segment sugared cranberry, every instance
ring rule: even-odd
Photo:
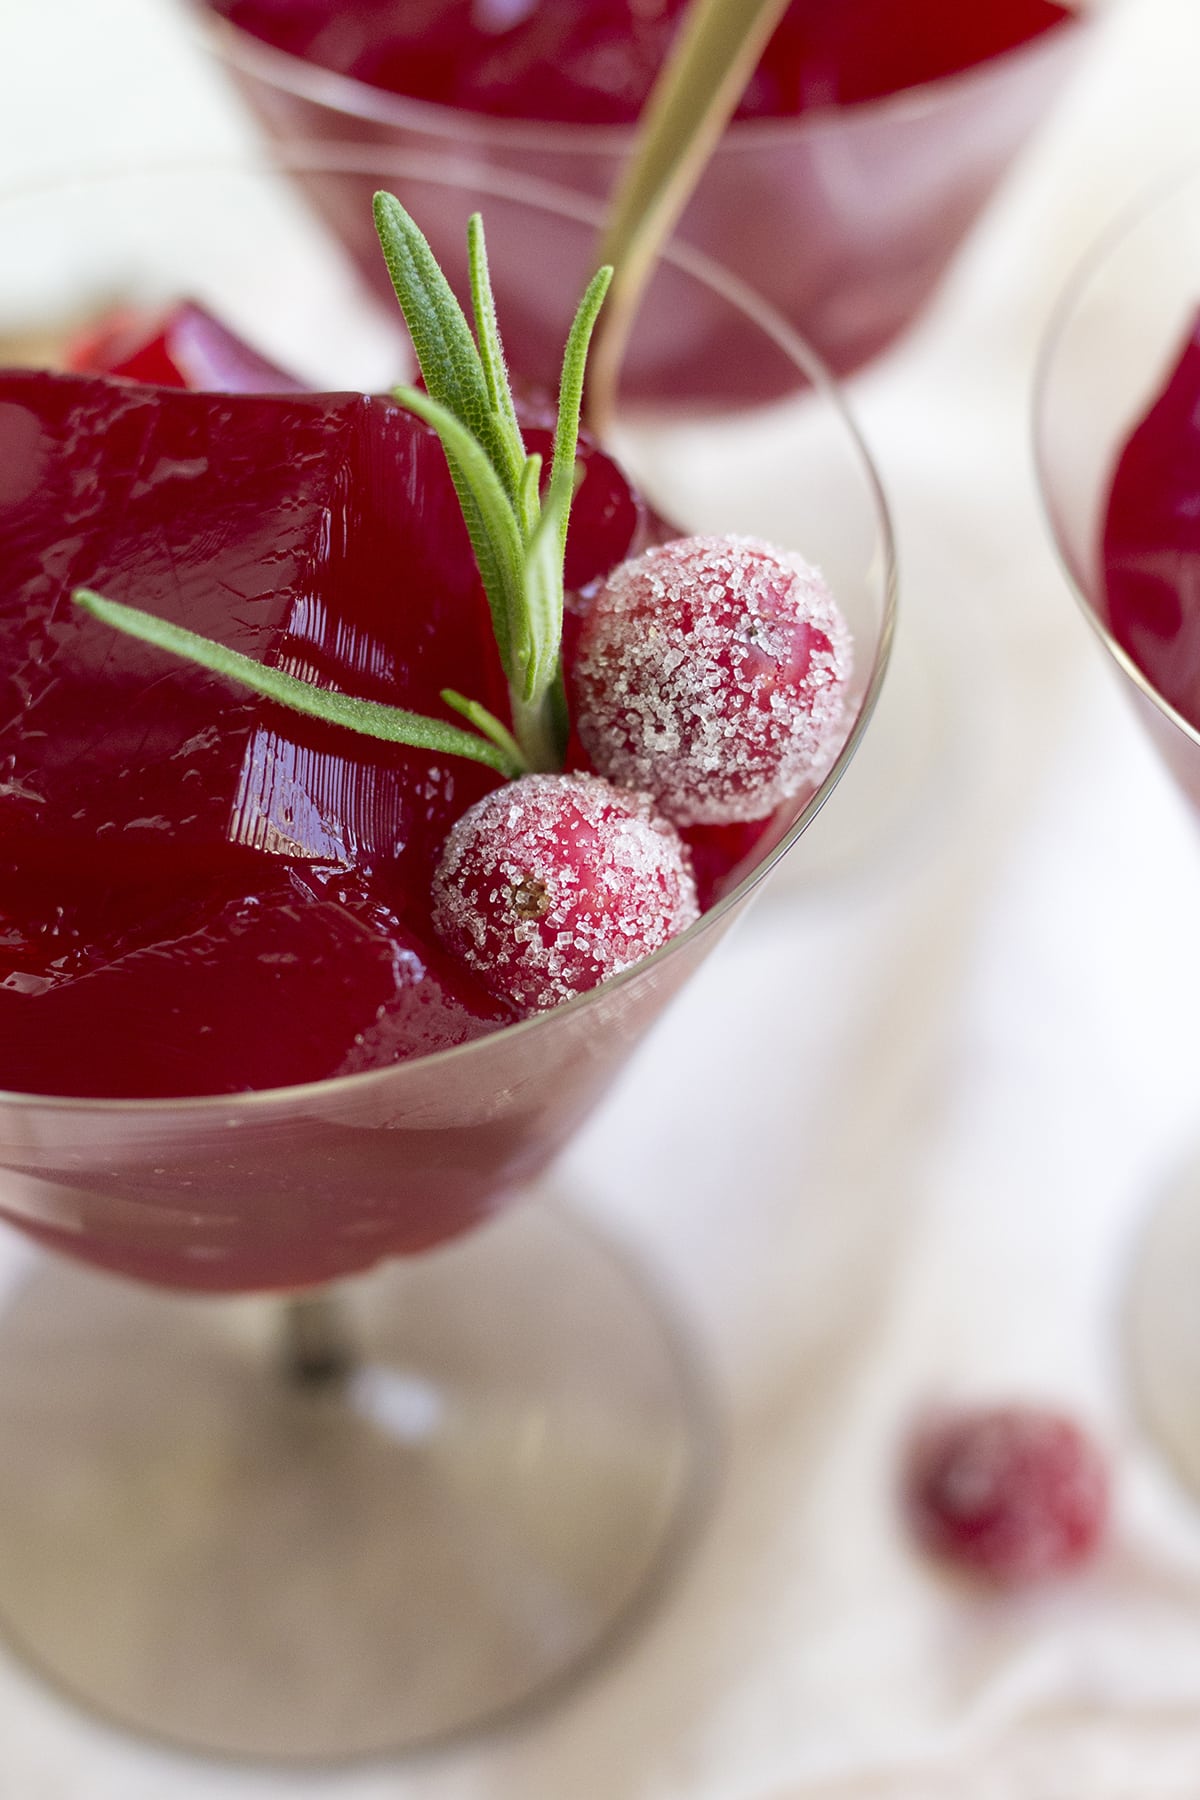
[[[593,775],[529,775],[491,792],[469,809],[450,832],[433,884],[434,926],[445,945],[463,958],[494,991],[530,1012],[548,1008],[592,988],[656,950],[698,916],[695,888],[684,847],[673,827],[657,816],[647,796],[624,791]]]
[[[682,825],[728,823],[763,818],[826,772],[843,740],[851,653],[849,630],[821,574],[798,558],[755,538],[699,536],[654,547],[616,569],[601,588],[582,627],[572,675],[577,733],[597,771],[625,786],[650,792],[666,815]]]
[[[1108,1514],[1108,1476],[1104,1457],[1079,1425],[1063,1415],[1041,1408],[1010,1405],[955,1413],[928,1423],[916,1436],[908,1461],[905,1496],[909,1518],[919,1543],[930,1553],[997,1585],[1020,1585],[1064,1572],[1085,1561],[1100,1544]]]

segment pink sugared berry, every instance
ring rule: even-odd
[[[589,989],[640,960],[694,921],[699,911],[687,852],[673,826],[659,817],[647,795],[625,791],[594,775],[527,775],[488,794],[457,820],[448,837],[433,881],[434,925],[443,942],[477,971],[490,990],[529,1011],[546,1009]]]
[[[919,1543],[930,1553],[997,1585],[1020,1585],[1064,1572],[1086,1560],[1097,1549],[1107,1523],[1109,1488],[1106,1461],[1081,1426],[1057,1412],[1028,1406],[1007,1405],[950,1414],[932,1421],[917,1433],[907,1464],[905,1497],[909,1519]]]
[[[763,818],[826,772],[844,739],[851,647],[849,630],[823,577],[798,557],[750,537],[692,537],[657,546],[618,567],[602,586],[583,622],[573,672],[573,709],[578,735],[596,769],[617,783],[650,792],[666,815],[680,824],[719,824]]]

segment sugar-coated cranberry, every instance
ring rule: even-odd
[[[498,788],[473,805],[452,828],[433,882],[433,921],[442,942],[464,960],[496,994],[531,1012],[549,1008],[599,984],[662,946],[699,915],[686,849],[672,826],[657,816],[648,796],[618,789],[596,776],[535,774]]]
[[[1105,1458],[1079,1424],[1055,1411],[1029,1406],[1007,1405],[953,1413],[927,1423],[917,1434],[908,1461],[905,1498],[914,1533],[926,1551],[997,1585],[1020,1585],[1065,1572],[1087,1560],[1099,1545],[1108,1517],[1109,1483]]]
[[[600,589],[581,629],[572,676],[576,730],[596,770],[624,786],[650,792],[666,815],[682,825],[730,823],[762,818],[825,774],[844,738],[851,649],[849,630],[822,575],[798,557],[754,538],[697,536],[655,546],[617,568]]]

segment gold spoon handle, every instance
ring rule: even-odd
[[[660,249],[674,227],[786,7],[789,0],[692,0],[641,115],[633,155],[615,189],[599,261],[614,265],[615,274],[594,340],[589,381],[589,419],[594,426],[608,416],[628,336],[643,290]]]

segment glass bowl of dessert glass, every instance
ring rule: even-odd
[[[635,1272],[557,1206],[508,1203],[528,1190],[623,1068],[646,1031],[831,795],[873,711],[893,633],[894,573],[888,518],[869,459],[829,380],[792,330],[731,277],[674,248],[655,277],[676,312],[714,308],[799,390],[785,403],[743,409],[617,398],[601,447],[586,443],[568,543],[568,586],[621,558],[648,520],[802,546],[836,590],[854,640],[854,672],[827,770],[756,827],[691,834],[703,915],[656,953],[564,1004],[522,1019],[483,998],[420,922],[432,839],[496,774],[311,724],[171,659],[117,665],[116,635],[84,651],[68,593],[78,583],[141,593],[211,634],[299,647],[306,666],[370,696],[405,672],[409,693],[488,676],[470,630],[439,612],[445,547],[462,538],[436,438],[381,396],[413,367],[403,323],[306,203],[319,186],[324,216],[401,184],[461,294],[468,215],[485,216],[500,327],[519,371],[522,319],[545,266],[568,268],[577,294],[589,275],[599,211],[549,200],[510,175],[454,176],[420,159],[350,147],[242,166],[127,173],[5,198],[0,311],[0,528],[14,576],[1,616],[10,668],[1,719],[0,1217],[43,1247],[0,1312],[0,1411],[10,1448],[0,1480],[0,1627],[32,1662],[93,1709],[142,1732],[203,1751],[320,1764],[454,1737],[533,1703],[590,1664],[658,1589],[695,1516],[711,1449],[693,1360]],[[562,343],[570,320],[542,293],[544,328]],[[526,391],[520,403],[536,431],[544,401]]]
[[[1041,491],[1056,544],[1086,617],[1118,670],[1126,695],[1184,796],[1200,809],[1200,171],[1192,171],[1159,188],[1116,224],[1076,273],[1060,302],[1039,362],[1034,435]],[[1192,1489],[1200,1493],[1200,1437],[1195,1399],[1200,1390],[1200,1327],[1193,1298],[1200,1269],[1200,1178],[1193,1171],[1150,1218],[1135,1259],[1127,1306],[1127,1346],[1135,1395],[1148,1428]]]
[[[950,0],[794,0],[680,224],[678,236],[749,280],[842,376],[877,354],[911,322],[1010,163],[1048,108],[1077,56],[1089,7],[1066,0],[993,0],[967,7]],[[195,0],[210,40],[270,136],[290,141],[336,139],[427,152],[460,169],[503,168],[601,198],[610,194],[633,145],[634,122],[681,9],[681,0],[631,7],[626,0],[599,0],[573,7],[474,0],[364,0],[334,9],[300,0]],[[635,367],[638,380],[666,393],[685,375],[690,385],[753,392],[755,371],[725,358],[718,320],[700,307],[685,323],[663,315],[659,334],[643,340]]]

